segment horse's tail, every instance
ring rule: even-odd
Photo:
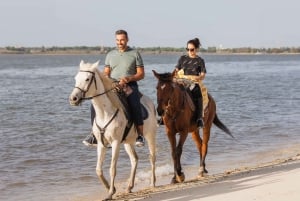
[[[233,138],[234,138],[234,137],[230,131],[219,119],[216,113],[213,121],[213,122],[216,126],[222,130]]]

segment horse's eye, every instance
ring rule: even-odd
[[[87,82],[91,79],[87,78],[86,81]]]

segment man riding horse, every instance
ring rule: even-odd
[[[131,48],[127,45],[129,40],[127,32],[124,30],[119,30],[115,32],[117,48],[119,48],[109,52],[106,57],[105,62],[104,72],[107,76],[117,80],[119,80],[119,85],[122,87],[130,87],[131,89],[127,91],[127,98],[128,104],[130,108],[131,114],[137,130],[138,136],[136,140],[136,146],[144,146],[143,127],[143,122],[142,113],[140,105],[140,100],[137,81],[138,81],[144,78],[144,67],[142,58],[138,51]],[[97,144],[96,140],[92,133],[87,136],[83,143],[87,145]],[[92,113],[93,115],[93,108]]]

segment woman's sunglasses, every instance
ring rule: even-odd
[[[187,51],[190,51],[192,52],[196,49],[192,48],[192,49],[186,48]]]

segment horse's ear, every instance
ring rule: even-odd
[[[153,73],[156,78],[159,78],[158,73],[154,70],[152,70]]]
[[[176,69],[174,69],[172,73],[172,77],[175,77],[176,73]]]
[[[93,64],[93,68],[97,68],[99,66],[100,60],[99,60]]]
[[[84,61],[82,59],[79,66],[80,66],[80,67],[84,65]]]

